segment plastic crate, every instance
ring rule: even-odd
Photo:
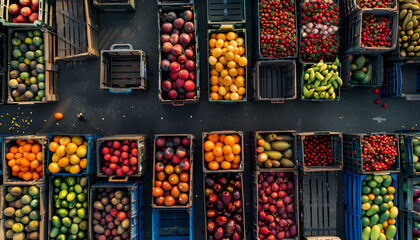
[[[57,134],[50,134],[48,138],[48,146],[49,146],[55,136],[67,136],[71,138],[71,137],[76,136],[81,136],[84,140],[88,142],[86,160],[87,158],[87,164],[86,169],[78,174],[72,174],[68,172],[64,172],[60,170],[60,172],[58,173],[51,173],[48,168],[49,165],[52,161],[52,157],[53,153],[52,152],[48,150],[47,167],[47,173],[51,175],[73,176],[79,176],[91,173],[96,170],[96,160],[97,152],[96,143],[96,139],[99,138],[99,135],[89,134],[61,134],[55,133]]]
[[[110,50],[101,50],[101,63],[100,84],[100,88],[103,89],[109,90],[110,93],[129,93],[133,90],[147,90],[147,58],[145,53],[141,50],[134,50],[131,44],[115,44],[111,46]]]
[[[207,18],[208,22],[207,39],[210,39],[210,35],[213,33],[224,33],[233,32],[238,34],[238,36],[244,38],[244,44],[245,52],[244,54],[248,61],[247,65],[244,67],[245,71],[244,78],[245,79],[244,86],[246,90],[242,100],[214,100],[210,97],[211,91],[208,91],[208,98],[209,102],[226,103],[241,103],[247,101],[248,88],[247,90],[248,80],[248,65],[252,63],[248,57],[247,45],[251,42],[247,42],[246,25],[245,27],[246,19],[245,0],[207,0]],[[207,43],[207,52],[206,59],[210,58],[209,57],[210,49]],[[208,78],[210,78],[210,64],[207,64],[208,72]],[[209,80],[208,82],[208,89],[211,88]]]
[[[158,5],[177,5],[190,4],[194,4],[194,0],[159,0],[157,1]]]
[[[415,213],[420,214],[420,212],[416,211],[415,212],[414,204],[415,186],[420,186],[420,176],[410,177],[399,175],[398,180],[398,190],[397,188],[398,196],[398,203],[400,204],[399,208],[409,213]]]
[[[252,158],[253,164],[256,170],[277,170],[282,171],[289,170],[293,170],[298,168],[297,159],[297,149],[296,134],[297,134],[295,130],[285,130],[283,131],[256,131],[251,133],[251,146],[250,144],[252,154]],[[258,154],[256,150],[258,146],[257,140],[257,135],[266,134],[271,134],[269,133],[273,133],[277,135],[287,135],[292,137],[294,139],[291,141],[286,141],[292,144],[291,148],[293,151],[293,156],[290,160],[295,163],[293,168],[282,168],[284,167],[276,168],[271,168],[259,167],[257,158]]]
[[[125,178],[125,180],[128,180],[128,177],[140,177],[144,174],[147,169],[147,135],[114,135],[110,136],[104,137],[97,139],[96,150],[97,154],[96,155],[97,177],[108,177],[110,182],[114,180],[114,179]],[[122,141],[126,140],[133,141],[137,141],[138,156],[137,167],[137,172],[132,175],[122,175],[124,176],[113,175],[109,176],[102,172],[102,166],[103,166],[102,162],[104,155],[102,154],[102,150],[104,146],[106,141],[114,141],[112,140]]]
[[[396,48],[396,45],[398,41],[398,34],[397,36],[398,28],[398,12],[384,9],[373,9],[367,10],[356,11],[352,13],[347,17],[346,26],[350,26],[345,31],[345,54],[376,53],[381,53],[390,51]],[[362,46],[361,36],[362,34],[362,22],[364,14],[369,15],[386,16],[392,19],[392,26],[391,30],[392,32],[391,47],[372,47]]]
[[[45,47],[44,52],[45,61],[44,65],[45,83],[45,96],[39,101],[16,101],[12,96],[12,89],[8,86],[8,96],[7,103],[12,104],[27,104],[42,103],[53,102],[58,101],[59,97],[58,92],[58,71],[57,66],[54,61],[55,56],[56,52],[56,42],[55,35],[51,32],[45,28],[9,28],[8,37],[9,41],[8,46],[8,69],[12,70],[11,64],[13,47],[11,41],[12,35],[15,31],[22,32],[36,30],[40,30],[43,34],[43,42]],[[8,80],[11,81],[10,75],[8,75]]]
[[[349,58],[351,56],[344,57],[342,63],[342,67],[341,76],[343,80],[343,86],[348,87],[378,87],[382,86],[382,84],[384,76],[383,77],[384,70],[383,59],[382,55],[374,54],[362,54],[365,56],[371,59],[372,69],[372,78],[370,82],[364,85],[357,83],[355,83],[351,82],[356,80],[352,80],[350,75],[351,71],[350,66],[351,62]],[[361,55],[353,55],[354,60]]]
[[[44,27],[53,30],[56,28],[55,10],[55,6],[56,0],[39,0],[38,19],[33,23],[12,23],[13,16],[9,12],[9,6],[14,3],[18,3],[18,0],[2,0],[0,4],[0,24],[6,27]]]
[[[255,35],[254,33],[256,46],[254,51],[256,52],[257,59],[262,60],[284,59],[297,59],[298,57],[299,46],[298,35],[298,23],[299,25],[298,18],[298,2],[296,1],[293,3],[295,11],[295,27],[294,25],[296,42],[295,49],[295,55],[286,57],[283,57],[273,58],[265,56],[265,54],[261,53],[261,26],[260,22],[261,18],[259,4],[262,0],[255,0],[257,1],[253,1],[253,11],[255,11],[255,21],[256,31]],[[277,34],[274,36],[281,36],[281,34]],[[290,1],[290,4],[292,4],[293,1]],[[282,2],[280,2],[280,5],[282,5]],[[280,50],[278,51],[282,51],[284,50]]]
[[[97,189],[102,188],[124,189],[128,189],[131,194],[131,234],[130,238],[134,240],[141,240],[139,233],[138,235],[139,227],[139,216],[145,216],[142,210],[144,205],[143,202],[143,183],[127,181],[123,183],[105,182],[100,182],[95,184],[90,187],[90,193],[89,197],[90,199],[89,212],[89,216],[93,216],[93,204],[96,198],[96,193]],[[93,226],[92,221],[89,221],[89,229],[90,239],[95,239],[94,236],[95,234],[93,230]]]
[[[138,214],[138,240],[142,240],[146,239],[144,237],[144,231],[145,233],[144,226],[144,210],[141,210]]]
[[[39,141],[41,146],[41,152],[43,152],[43,176],[37,180],[26,181],[22,179],[12,176],[11,170],[7,163],[6,154],[3,154],[3,160],[2,158],[4,168],[3,171],[3,183],[20,184],[34,185],[40,183],[46,182],[47,180],[46,168],[45,160],[47,157],[48,146],[46,146],[48,140],[46,136],[38,135],[23,135],[21,136],[15,136],[5,137],[3,140],[3,152],[5,153],[9,152],[10,147],[15,145],[17,139],[26,140],[31,139]]]
[[[253,183],[252,188],[253,186],[253,200],[252,204],[253,208],[252,207],[253,219],[253,229],[254,239],[259,239],[258,236],[259,229],[258,222],[258,213],[259,215],[258,208],[259,204],[258,197],[259,196],[258,189],[258,178],[259,174],[264,173],[280,173],[278,172],[292,173],[294,178],[294,191],[291,193],[294,197],[294,219],[297,230],[297,235],[292,238],[286,238],[291,239],[298,240],[300,239],[299,234],[300,234],[299,227],[300,224],[299,219],[299,184],[298,171],[296,170],[269,169],[263,170],[258,170],[254,172],[254,176]]]
[[[153,188],[155,183],[156,177],[156,169],[155,171],[157,161],[156,160],[157,147],[156,144],[156,139],[160,137],[166,138],[171,137],[186,137],[190,139],[189,149],[186,149],[189,154],[190,162],[189,160],[190,165],[189,172],[189,190],[187,194],[188,194],[189,200],[187,204],[185,205],[162,206],[156,204],[154,200],[156,199],[152,196],[152,207],[154,208],[165,209],[171,208],[178,209],[187,208],[191,208],[193,201],[194,196],[193,191],[193,180],[194,152],[195,154],[194,149],[195,144],[194,140],[194,136],[190,134],[157,134],[154,136],[154,140],[153,163],[153,175],[152,186]],[[176,150],[174,146],[174,153],[175,151]]]
[[[5,151],[4,146],[4,139],[6,136],[7,135],[2,136],[1,134],[0,136],[0,175],[4,174],[3,173],[3,155]]]
[[[381,96],[386,97],[405,97],[409,101],[416,101],[420,100],[420,64],[407,64],[399,62],[394,63],[387,63],[385,66],[384,82],[381,91]]]
[[[7,32],[6,28],[4,28],[0,26],[0,76],[0,104],[6,103],[7,102],[8,92],[7,70],[8,62],[8,45]]]
[[[346,16],[350,15],[351,13],[363,10],[369,10],[376,9],[387,10],[396,11],[398,7],[397,4],[397,0],[393,0],[393,7],[385,8],[363,8],[358,5],[360,4],[357,4],[357,0],[345,0],[343,6],[344,4],[344,12]]]
[[[200,96],[200,72],[199,43],[198,45],[199,39],[198,26],[197,21],[197,17],[194,5],[166,5],[162,6],[159,6],[158,17],[158,30],[159,36],[158,40],[159,62],[159,98],[159,102],[167,104],[171,104],[174,106],[182,106],[186,103],[198,103]],[[195,36],[194,52],[195,60],[196,67],[195,68],[196,76],[195,85],[195,90],[196,96],[191,99],[175,100],[169,99],[167,95],[163,90],[162,86],[162,82],[167,79],[171,79],[170,76],[170,71],[163,71],[160,66],[163,59],[162,55],[163,53],[161,41],[161,14],[168,12],[182,12],[186,10],[190,10],[193,14],[193,21],[195,28],[193,33]]]
[[[373,173],[377,174],[380,173],[396,173],[400,172],[400,157],[398,139],[398,134],[382,133],[370,133],[366,134],[345,134],[344,137],[344,166],[348,169],[354,172],[362,174]],[[381,135],[392,136],[397,139],[396,143],[397,151],[398,155],[396,156],[396,160],[394,168],[392,169],[381,171],[365,171],[363,168],[362,149],[362,145],[361,141],[364,137],[369,136],[377,135],[377,134]]]
[[[295,60],[265,60],[261,61],[257,61],[253,70],[253,78],[254,94],[253,94],[255,101],[271,101],[271,103],[282,103],[286,100],[295,100],[297,97],[297,91],[296,64]]]
[[[174,208],[168,209],[152,209],[152,240],[194,240],[194,206],[191,204],[191,208],[178,209]]]
[[[315,132],[297,133],[297,146],[298,162],[300,169],[306,172],[315,171],[331,171],[342,170],[343,162],[343,135],[338,132],[331,132],[328,131],[324,132]],[[304,142],[305,138],[309,136],[330,136],[331,138],[332,160],[333,164],[326,166],[305,166]]]
[[[311,99],[305,98],[300,99],[303,101],[312,101],[316,102],[325,101],[329,102],[334,101],[338,101],[340,100],[341,92],[341,87],[340,85],[338,89],[334,89],[334,91],[336,94],[336,95],[335,99],[321,99],[309,98]],[[304,95],[303,90],[305,82],[304,76],[305,74],[305,70],[309,69],[312,65],[316,64],[318,63],[302,63],[301,85],[301,97],[305,96]],[[341,62],[337,68],[337,69],[339,72],[339,77],[343,80],[342,75],[341,73],[342,71],[341,66]],[[344,81],[343,81],[343,85],[344,85]]]
[[[202,135],[202,156],[203,168],[203,172],[207,173],[226,172],[243,172],[244,170],[245,161],[244,152],[245,151],[244,146],[244,139],[243,132],[241,131],[232,131],[226,130],[228,131],[221,131],[203,132]],[[241,153],[240,152],[241,157],[241,161],[240,165],[238,169],[234,169],[224,170],[223,169],[213,170],[208,169],[207,166],[208,165],[204,158],[205,151],[204,148],[204,144],[206,140],[207,142],[207,136],[211,134],[219,134],[232,135],[236,134],[239,135],[240,139]]]
[[[1,221],[0,234],[0,239],[12,239],[10,238],[6,238],[6,233],[8,229],[6,228],[4,223],[7,218],[4,214],[3,210],[7,207],[5,204],[6,202],[5,197],[7,193],[7,188],[10,187],[17,187],[15,186],[24,187],[37,186],[39,189],[39,217],[40,215],[39,222],[39,228],[38,230],[39,234],[37,239],[48,239],[48,231],[47,227],[48,215],[47,213],[48,209],[48,187],[46,183],[28,184],[16,184],[5,184],[1,185],[1,200],[0,217]],[[13,219],[12,217],[8,219]]]
[[[345,215],[346,239],[362,240],[362,207],[361,209],[362,181],[366,178],[367,174],[359,174],[351,172],[346,169],[344,177],[345,197]],[[398,192],[397,185],[397,174],[393,173],[389,175],[394,179],[392,185]],[[396,196],[393,201],[395,206],[397,202]],[[398,231],[398,216],[396,226]],[[394,239],[398,240],[398,233]]]
[[[398,235],[399,239],[410,240],[417,240],[420,236],[420,235],[416,234],[414,234],[413,229],[415,228],[414,223],[419,224],[420,222],[420,214],[401,211],[400,211],[398,216],[399,220],[400,231],[398,231]]]
[[[342,240],[338,237],[334,236],[317,236],[313,237],[306,237],[306,240]]]
[[[414,164],[415,166],[413,154],[414,156],[413,145],[413,138],[419,138],[420,134],[400,134],[400,139],[399,137],[400,142],[401,164],[401,171],[402,175],[409,176],[420,176],[420,171],[416,171],[414,166]]]
[[[63,183],[66,177],[73,177],[71,176],[50,176],[48,182],[48,193],[49,191],[48,198],[48,233],[55,227],[52,224],[52,216],[57,215],[55,211],[59,209],[55,206],[56,203],[54,199],[54,190],[55,186],[54,184],[54,180],[58,178],[62,179]],[[92,221],[93,215],[90,215],[89,212],[91,207],[89,204],[91,202],[89,193],[86,193],[86,202],[88,203],[88,206],[86,210],[86,219],[82,219],[82,220],[86,220],[88,224]],[[89,189],[92,184],[94,179],[92,174],[88,175],[84,175],[76,176],[74,177],[77,178],[86,177],[88,182],[87,189]],[[86,231],[86,239],[90,238],[89,237],[89,229],[90,231],[89,227]],[[66,235],[67,238],[70,235],[69,231]],[[48,238],[44,238],[47,239],[54,239],[50,237],[49,238],[49,234],[48,235]],[[60,201],[61,202],[62,201],[58,199],[58,201]]]
[[[95,58],[99,56],[98,47],[98,29],[95,11],[92,6],[92,2],[89,0],[78,1],[80,0],[57,0],[56,3],[57,27],[57,55],[55,60],[82,60],[91,58]]]
[[[211,176],[214,180],[218,177],[229,177],[233,174],[239,174],[241,177],[241,189],[242,211],[242,226],[243,235],[242,240],[246,240],[246,235],[245,221],[246,223],[245,213],[246,209],[244,208],[246,207],[244,199],[244,190],[243,177],[244,177],[242,173],[234,172],[229,173],[223,172],[225,173],[204,173],[203,176],[203,188],[205,192],[206,186],[206,177]],[[204,207],[204,212],[203,212],[205,220],[205,225],[206,227],[208,223],[207,214],[207,209],[206,198],[204,195],[203,199]],[[206,228],[205,226],[205,237],[204,239],[208,240],[210,239],[207,226]]]
[[[338,188],[339,182],[340,182],[338,178],[342,176],[340,171],[329,171],[327,172],[304,172],[300,179],[300,213],[302,237],[337,235],[339,232],[339,228],[342,223],[342,211],[343,209],[338,206],[339,202],[338,199],[342,198],[342,188]]]
[[[103,11],[108,12],[118,12],[135,11],[135,0],[93,0],[93,5],[97,8]]]

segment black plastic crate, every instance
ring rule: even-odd
[[[384,70],[383,59],[382,55],[374,54],[362,54],[366,57],[370,58],[372,69],[372,78],[370,82],[366,84],[360,84],[356,81],[351,79],[350,72],[351,74],[351,67],[350,69],[351,62],[349,58],[351,56],[344,57],[342,63],[342,70],[341,72],[342,76],[341,76],[344,81],[343,85],[345,86],[343,87],[378,87],[382,86],[382,84],[384,76],[383,77]],[[353,55],[354,60],[355,59],[361,55]]]
[[[110,50],[101,50],[101,63],[100,88],[109,90],[112,93],[129,93],[134,89],[147,90],[147,58],[145,53],[141,50],[134,50],[130,44],[115,44],[111,46]]]
[[[340,232],[340,228],[343,226],[344,208],[339,206],[340,202],[339,199],[342,199],[344,194],[343,189],[338,187],[342,182],[342,171],[329,171],[327,172],[304,172],[301,176],[299,186],[300,184],[300,211],[301,227],[302,237],[319,236],[329,236],[333,235],[337,236]]]
[[[364,0],[345,0],[343,1],[344,3],[344,14],[347,16],[351,14],[352,12],[364,10],[379,9],[383,9],[395,11],[398,9],[397,3],[399,1],[395,0],[392,1],[393,5],[394,6],[382,8],[367,8],[363,7],[363,8],[356,2],[361,2]]]
[[[219,24],[222,22],[238,22],[245,23],[246,16],[245,13],[245,2],[242,0],[207,0],[207,6],[208,24]]]
[[[194,0],[158,0],[158,5],[176,5],[189,4],[193,4],[194,2]]]
[[[402,175],[409,176],[420,176],[420,163],[418,163],[419,158],[420,154],[414,154],[416,153],[415,148],[420,145],[420,134],[401,134],[399,139],[400,143],[401,163],[401,171]]]
[[[287,100],[295,100],[297,97],[297,81],[296,64],[295,60],[263,60],[261,61],[257,61],[253,70],[253,74],[254,94],[255,101],[270,101],[273,103],[281,103]]]
[[[118,12],[135,11],[135,0],[93,0],[93,5],[97,8],[103,11],[108,12]]]
[[[8,61],[8,55],[7,30],[4,28],[0,28],[0,80],[0,104],[2,103],[6,103],[8,95],[7,73]]]
[[[356,11],[347,16],[346,21],[346,26],[349,26],[344,33],[345,39],[345,54],[377,53],[381,53],[390,51],[396,48],[398,40],[398,15],[397,11],[392,11],[384,9],[373,9],[367,10]],[[363,46],[361,41],[362,31],[362,21],[364,15],[386,16],[391,18],[392,24],[391,30],[392,32],[391,47],[371,47]]]
[[[297,148],[298,160],[299,168],[306,172],[317,171],[333,171],[342,170],[343,162],[343,135],[338,132],[330,132],[315,132],[297,133]],[[305,138],[310,137],[326,136],[330,136],[331,140],[331,149],[332,165],[323,166],[319,165],[313,166],[307,166],[305,160],[304,146],[304,142]]]
[[[343,146],[344,150],[344,164],[345,168],[357,173],[361,174],[378,173],[376,174],[395,173],[400,173],[400,158],[398,138],[398,134],[382,133],[369,133],[367,134],[344,134],[344,142]],[[394,167],[392,169],[379,171],[366,171],[363,167],[363,162],[364,160],[362,156],[362,141],[364,137],[374,136],[375,135],[383,135],[395,137],[397,139],[395,143],[397,150],[397,155],[395,159]]]
[[[420,236],[419,232],[420,228],[420,214],[415,213],[411,213],[403,211],[400,211],[398,218],[399,218],[399,223],[398,221],[399,226],[398,237],[403,240],[417,240]]]
[[[397,62],[393,63],[386,64],[385,69],[384,82],[383,86],[381,90],[381,95],[385,97],[405,97],[409,101],[416,101],[420,100],[420,63],[406,63]]]

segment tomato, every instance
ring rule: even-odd
[[[179,179],[178,175],[174,174],[173,174],[169,176],[169,182],[173,185],[175,185],[179,183]]]
[[[164,199],[164,204],[167,206],[173,206],[175,203],[175,201],[174,197],[173,197],[169,195],[170,196],[166,196]]]
[[[179,177],[181,182],[188,182],[189,178],[189,177],[188,173],[184,172],[185,173],[181,173]]]
[[[155,187],[162,187],[162,181],[155,181]]]
[[[163,205],[164,203],[164,197],[162,196],[155,198],[155,203],[158,205]]]
[[[179,197],[181,193],[178,187],[176,186],[174,186],[171,190],[171,194],[174,198],[178,198]]]
[[[171,165],[167,165],[164,170],[166,171],[164,172],[168,175],[171,175],[174,171],[174,167]]]
[[[163,181],[162,184],[162,188],[166,191],[170,191],[172,189],[172,185],[167,181]]]
[[[181,174],[183,170],[181,169],[179,165],[176,165],[175,168],[175,173],[177,174]]]
[[[152,195],[155,197],[159,197],[163,195],[163,191],[162,188],[158,187],[154,187],[152,191]]]
[[[63,114],[59,112],[56,112],[54,115],[54,117],[58,120],[62,119],[63,118]]]
[[[183,193],[179,195],[179,200],[180,204],[184,204],[183,205],[188,203],[189,198],[187,194]]]
[[[188,183],[182,182],[178,184],[179,189],[183,192],[188,192],[189,188],[189,187]]]
[[[166,176],[166,174],[162,171],[163,172],[159,172],[156,174],[156,178],[160,181],[161,181],[165,180]]]

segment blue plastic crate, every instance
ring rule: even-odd
[[[48,138],[48,147],[55,135],[56,136],[70,136],[68,137],[77,136],[81,136],[88,142],[87,153],[86,160],[87,158],[87,165],[86,169],[82,172],[78,174],[72,174],[67,172],[51,173],[48,168],[48,166],[51,162],[52,157],[53,153],[52,152],[48,150],[47,165],[47,173],[51,175],[61,175],[65,176],[69,175],[74,176],[79,176],[91,173],[96,170],[96,160],[97,152],[96,143],[96,139],[100,137],[99,135],[89,134],[50,134]]]
[[[179,209],[175,208],[163,209],[152,209],[152,240],[194,240],[194,207],[192,204],[192,207],[187,209]]]
[[[414,186],[419,185],[420,185],[420,176],[413,177],[409,177],[401,175],[399,175],[398,182],[398,201],[401,209],[410,213],[415,213],[420,214],[420,212],[415,211],[413,202],[414,190]]]
[[[420,134],[401,134],[400,137],[401,165],[401,169],[402,175],[409,176],[420,176],[420,171],[416,171],[414,167],[414,160],[413,153],[414,155],[413,146],[413,142],[412,144],[413,137],[420,137]],[[404,158],[403,156],[402,154],[404,154]]]
[[[144,212],[145,211],[141,210],[138,215],[138,234],[139,240],[144,240]]]
[[[345,201],[345,215],[346,239],[358,240],[362,240],[362,220],[361,222],[362,214],[361,202],[362,188],[362,182],[366,177],[368,175],[375,175],[373,174],[359,174],[346,170],[344,175]],[[393,179],[392,185],[397,191],[397,174],[393,173],[389,174]],[[397,205],[397,197],[395,197],[393,201],[394,205]],[[397,231],[398,233],[398,216],[397,218],[397,224],[396,222]],[[397,234],[394,239],[395,240],[399,239],[398,238]],[[398,194],[396,192],[394,195]]]
[[[344,167],[354,172],[361,174],[369,174],[369,173],[373,174],[400,173],[400,157],[398,140],[399,138],[398,134],[382,133],[369,133],[367,134],[344,134],[343,137],[344,141],[343,146],[344,154]],[[365,171],[363,167],[362,150],[362,145],[361,140],[366,136],[370,136],[377,135],[381,135],[394,136],[397,140],[397,145],[396,143],[397,151],[398,155],[396,156],[396,160],[394,168],[392,169],[381,171]]]
[[[394,63],[389,63],[384,65],[384,78],[380,93],[382,97],[400,97],[402,96],[401,89],[401,82],[402,78],[401,71],[401,67],[402,63],[400,62],[396,62]]]
[[[136,213],[136,215],[132,216],[131,219],[131,239],[134,240],[140,240],[144,239],[144,230],[143,225],[144,213],[142,209],[140,212]]]

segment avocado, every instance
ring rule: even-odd
[[[20,58],[22,56],[22,52],[19,50],[15,49],[15,51],[14,49],[12,53],[15,58]]]
[[[27,33],[28,37],[33,38],[34,36],[34,35],[32,31],[28,31]]]
[[[19,209],[23,207],[24,206],[22,202],[21,203],[21,199],[20,199],[16,201],[15,202],[15,207]]]
[[[18,69],[19,65],[20,62],[16,60],[12,60],[11,63],[12,68],[14,69]]]
[[[30,203],[32,201],[32,197],[29,195],[27,194],[23,196],[22,195],[21,202],[26,205]]]
[[[4,226],[9,229],[12,228],[12,227],[15,222],[13,219],[7,219],[6,221],[5,219]]]
[[[34,231],[38,230],[39,226],[39,222],[35,220],[32,220],[29,224],[29,229],[33,231]]]
[[[11,217],[15,215],[15,209],[12,207],[6,207],[8,208],[4,209],[3,214],[8,217]]]
[[[22,44],[19,46],[19,50],[23,52],[27,52],[28,50],[28,45],[24,44]]]
[[[25,55],[27,59],[31,60],[35,59],[35,53],[32,51],[27,51]]]
[[[38,81],[43,82],[45,81],[45,74],[43,73],[39,73],[37,77],[38,79]]]
[[[44,82],[39,82],[38,84],[38,88],[41,90],[45,89],[45,85]]]
[[[44,44],[43,44],[39,46],[39,49],[43,51],[44,51]]]
[[[11,79],[9,82],[9,87],[13,89],[16,89],[18,86],[18,81],[15,79]]]
[[[19,77],[20,73],[18,70],[12,70],[10,73],[10,77],[13,79],[15,79]]]
[[[22,188],[20,187],[13,187],[10,189],[10,193],[15,196],[16,196],[16,197],[21,195],[22,193]]]
[[[39,30],[34,30],[33,33],[35,37],[41,37],[42,36],[42,32]]]
[[[37,77],[38,77],[38,73],[39,74],[37,70],[36,69],[32,69],[31,71],[31,75]]]
[[[38,93],[38,97],[42,98],[45,97],[45,91],[44,90],[40,90]]]
[[[44,72],[44,65],[42,64],[37,64],[36,67],[37,72],[42,73]]]
[[[21,40],[17,38],[13,38],[12,40],[12,44],[13,46],[17,46],[21,45]]]
[[[40,90],[39,89],[37,84],[33,84],[30,86],[30,90],[34,93],[36,93]]]
[[[21,79],[25,81],[27,79],[31,76],[30,75],[28,72],[21,72],[20,77]]]
[[[18,90],[20,93],[24,93],[26,90],[27,89],[25,84],[22,83],[18,85]]]
[[[29,65],[31,69],[35,69],[36,67],[37,61],[31,61]]]
[[[8,202],[15,201],[16,199],[17,198],[10,193],[8,193],[7,195],[6,193],[5,200]]]
[[[31,83],[28,77],[24,82],[27,87],[30,87]]]
[[[25,98],[30,99],[34,98],[34,93],[30,90],[29,90],[25,92]]]
[[[38,211],[37,210],[33,210],[29,215],[29,217],[33,220],[39,220],[40,216]]]
[[[19,66],[19,71],[24,72],[28,71],[29,69],[28,70],[28,65],[27,65],[24,63],[20,63]]]
[[[34,45],[38,47],[43,43],[42,38],[40,37],[34,37],[32,42],[33,42]]]
[[[18,60],[19,62],[24,63],[25,61],[25,57],[21,56],[23,57],[19,57]]]

